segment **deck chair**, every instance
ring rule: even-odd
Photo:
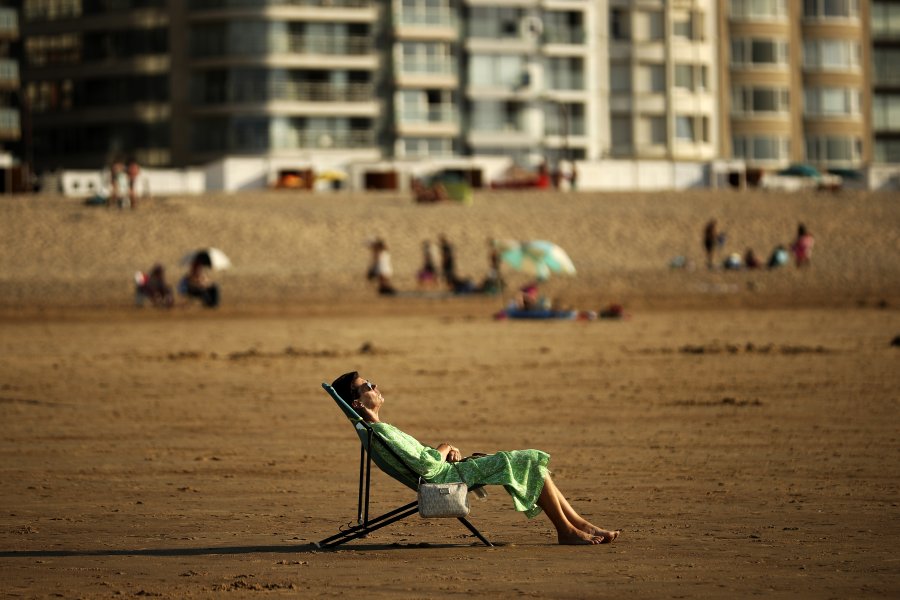
[[[337,393],[328,383],[322,385],[353,425],[361,443],[357,520],[356,524],[316,543],[319,548],[335,547],[368,534],[418,512],[418,501],[416,500],[374,518],[369,517],[369,507],[371,465],[372,461],[386,474],[413,490],[417,490],[419,476],[403,460]],[[381,448],[386,449],[405,469],[400,471],[383,459],[379,452],[372,452],[373,444],[381,444]],[[459,521],[486,546],[493,546],[465,517],[458,517]]]

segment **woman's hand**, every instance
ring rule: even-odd
[[[436,449],[444,458],[448,462],[458,462],[462,460],[462,455],[459,449],[447,443],[441,443]]]

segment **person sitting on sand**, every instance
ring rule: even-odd
[[[361,377],[358,372],[352,371],[337,378],[331,385],[340,397],[347,400],[355,410],[409,467],[419,475],[435,483],[463,482],[469,487],[477,485],[502,485],[512,498],[515,509],[532,519],[543,511],[555,527],[559,543],[569,545],[585,545],[615,542],[620,533],[595,526],[579,515],[571,506],[552,480],[547,465],[550,459],[549,453],[534,449],[498,452],[494,454],[464,459],[459,449],[448,443],[442,443],[434,448],[426,446],[397,428],[380,420],[380,411],[384,403],[384,398],[377,385]],[[396,459],[386,453],[384,459],[395,464]]]
[[[189,272],[182,279],[179,285],[179,291],[183,294],[201,300],[204,307],[211,308],[217,307],[219,303],[219,286],[213,282],[210,273],[211,261],[209,255],[205,252],[200,252],[191,261]]]
[[[160,264],[155,264],[148,275],[140,272],[136,276],[136,299],[139,306],[142,304],[144,299],[148,299],[154,307],[170,308],[174,302],[172,287],[168,284],[166,280],[164,267]]]
[[[546,310],[550,308],[546,302],[539,294],[539,290],[537,282],[533,282],[521,287],[514,303],[514,309],[522,311],[531,311]]]

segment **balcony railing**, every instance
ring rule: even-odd
[[[236,84],[230,87],[226,94],[201,96],[197,102],[204,105],[228,103],[283,101],[296,102],[368,102],[374,98],[374,86],[370,83],[352,83],[344,85],[338,85],[322,82],[280,81],[256,86],[251,82]]]
[[[348,149],[363,148],[369,148],[375,145],[375,132],[371,130],[349,130],[339,131],[324,129],[300,129],[288,133],[283,136],[276,137],[273,141],[273,146],[278,149],[292,149],[315,148],[323,149],[336,148]]]
[[[581,45],[585,44],[585,33],[582,29],[559,28],[551,28],[544,31],[544,39],[545,43],[552,44]]]
[[[24,13],[26,20],[54,20],[72,18],[87,15],[97,15],[113,11],[126,11],[152,8],[165,9],[167,4],[166,0],[54,0],[56,1],[32,2],[25,2]]]
[[[196,9],[248,8],[258,8],[278,6],[291,6],[325,8],[371,8],[376,0],[191,0],[189,8]]]
[[[457,75],[457,66],[455,60],[448,58],[438,58],[434,57],[418,58],[411,58],[405,57],[397,61],[396,70],[401,74],[421,74],[451,76]]]
[[[364,55],[369,54],[373,51],[372,44],[372,38],[368,36],[340,36],[336,37],[320,35],[312,35],[301,34],[289,36],[288,49],[290,53],[305,54],[351,55]]]
[[[395,23],[399,25],[412,26],[451,27],[456,27],[458,23],[455,13],[446,8],[426,8],[417,9],[408,9],[397,11],[394,16]]]
[[[398,114],[398,119],[401,124],[456,124],[458,121],[455,108],[451,105],[435,106],[424,109],[403,110]]]

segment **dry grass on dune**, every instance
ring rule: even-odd
[[[421,258],[421,241],[445,233],[456,245],[460,272],[478,280],[486,273],[488,238],[550,239],[567,249],[578,269],[577,278],[552,280],[545,292],[586,309],[611,300],[638,305],[687,305],[852,304],[894,300],[900,290],[900,205],[892,195],[857,192],[792,194],[720,191],[656,193],[577,193],[477,192],[474,205],[414,205],[406,196],[370,194],[307,195],[267,192],[152,199],[132,213],[83,206],[75,200],[39,197],[13,198],[0,203],[0,305],[10,308],[26,306],[128,306],[132,272],[162,261],[172,281],[180,275],[179,257],[194,247],[213,245],[226,250],[236,267],[221,275],[226,307],[328,303],[349,297],[369,297],[363,276],[368,259],[367,239],[380,234],[390,245],[399,289],[413,290]],[[707,219],[715,217],[728,236],[725,251],[742,253],[751,246],[764,258],[777,243],[790,243],[799,221],[806,223],[817,239],[812,269],[802,273],[792,267],[775,272],[710,273],[704,268],[700,234]],[[681,254],[698,266],[693,272],[669,270],[668,261]],[[524,282],[522,275],[507,273],[510,283]]]

